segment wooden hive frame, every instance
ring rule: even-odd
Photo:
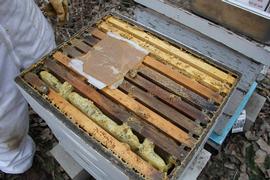
[[[52,104],[65,114],[70,121],[76,124],[113,153],[131,169],[135,169],[141,177],[159,179],[175,177],[186,165],[213,125],[215,119],[238,81],[238,76],[230,71],[225,70],[182,50],[178,47],[163,40],[143,29],[115,16],[109,15],[93,26],[84,29],[45,58],[36,65],[22,73],[20,80],[25,81]],[[91,50],[93,46],[105,37],[108,31],[118,34],[135,42],[147,49],[150,53],[139,68],[136,76],[126,75],[123,83],[115,90],[107,88],[98,90],[88,84],[85,78],[77,73],[69,67],[70,59],[81,56]],[[71,104],[41,80],[38,74],[41,70],[45,70],[53,74],[63,82],[65,81],[72,85],[78,93],[92,101],[106,115],[117,122],[126,123],[141,140],[148,138],[155,144],[157,153],[165,159],[172,155],[176,160],[172,169],[165,175],[157,170],[124,144],[120,142]]]

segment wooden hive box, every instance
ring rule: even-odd
[[[83,29],[71,39],[58,47],[50,54],[41,59],[38,63],[25,70],[16,80],[19,85],[42,100],[48,106],[52,107],[65,116],[66,120],[73,124],[88,136],[102,152],[109,152],[111,161],[117,166],[122,166],[128,169],[133,178],[166,179],[176,178],[181,173],[205,139],[224,105],[238,81],[239,77],[234,73],[203,58],[195,55],[157,34],[150,32],[131,21],[117,15],[108,15],[96,23]],[[99,90],[90,85],[85,78],[72,69],[69,65],[70,60],[83,55],[92,49],[94,45],[104,38],[107,32],[113,32],[136,43],[150,52],[145,58],[137,70],[135,75],[127,74],[122,84],[116,89],[106,88]],[[170,164],[168,169],[162,171],[152,164],[135,149],[131,149],[129,145],[123,142],[112,133],[103,128],[80,109],[49,83],[40,78],[40,72],[48,72],[62,83],[67,82],[73,87],[73,91],[85,99],[90,100],[104,115],[120,125],[126,123],[142,144],[146,138],[154,143],[154,152],[163,159],[166,164]]]

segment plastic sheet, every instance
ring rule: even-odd
[[[144,58],[149,52],[138,45],[136,43],[112,33],[107,33],[109,34],[92,48],[89,52],[82,56],[72,60],[70,66],[72,67],[87,78],[89,83],[90,83],[99,89],[109,86],[112,88],[117,88],[117,85],[120,85],[124,77],[130,70],[134,69],[140,65]]]

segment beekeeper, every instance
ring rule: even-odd
[[[39,9],[33,0],[0,0],[0,170],[6,173],[15,174],[23,173],[31,167],[33,158],[35,151],[35,145],[28,133],[28,128],[29,124],[28,120],[28,106],[22,95],[20,93],[14,82],[15,76],[19,74],[20,70],[32,64],[38,59],[50,51],[55,47],[54,35],[52,29]],[[57,15],[59,21],[61,22],[65,21],[67,14],[67,0],[50,0],[50,5]]]

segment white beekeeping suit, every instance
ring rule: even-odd
[[[31,167],[34,153],[35,151],[35,146],[31,138],[27,135],[28,129],[28,109],[27,104],[18,90],[15,84],[14,79],[19,73],[21,69],[26,67],[33,63],[42,56],[52,50],[55,46],[53,31],[41,12],[34,2],[33,0],[0,0],[0,170],[6,173],[10,173],[14,174],[23,173]]]

